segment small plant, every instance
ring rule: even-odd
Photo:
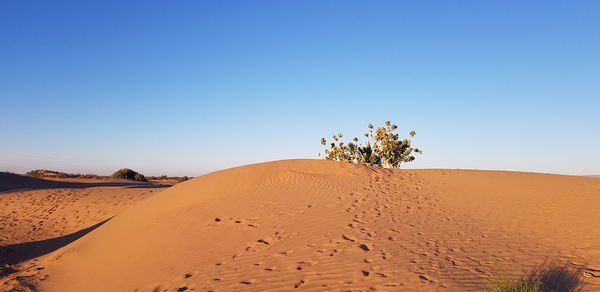
[[[137,172],[127,168],[125,168],[117,171],[113,173],[110,177],[110,178],[121,179],[125,179],[139,181],[147,181],[147,179],[141,174]]]
[[[585,285],[579,276],[582,270],[570,268],[566,265],[562,266],[552,262],[538,266],[531,272],[518,279],[511,279],[504,277],[494,278],[489,284],[486,291],[491,292],[571,292],[578,291]]]
[[[379,127],[375,129],[372,123],[368,125],[369,130],[364,135],[367,141],[363,144],[359,144],[359,139],[355,136],[351,142],[346,143],[342,133],[332,136],[334,142],[329,144],[329,147],[324,150],[324,155],[325,159],[389,168],[398,169],[402,163],[415,160],[415,153],[422,154],[421,149],[411,147],[412,142],[408,139],[401,139],[397,133],[397,126],[386,120],[384,127]],[[327,145],[327,139],[321,138],[321,145]],[[409,134],[411,138],[416,135],[415,131],[411,131]]]
[[[487,291],[492,292],[544,292],[548,290],[543,290],[543,285],[541,281],[528,279],[516,280],[512,281],[503,279],[502,280],[498,280],[490,284]]]

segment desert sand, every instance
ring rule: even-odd
[[[123,196],[112,199],[101,194],[112,187],[41,190],[0,194],[2,209],[2,245],[33,239],[53,238],[89,227],[115,216],[91,232],[63,247],[37,258],[20,262],[24,270],[5,276],[0,282],[2,289],[38,289],[42,291],[285,291],[293,290],[322,291],[481,291],[492,277],[518,277],[526,273],[540,271],[576,277],[582,291],[600,291],[600,180],[595,178],[529,173],[468,170],[390,170],[323,160],[287,160],[245,166],[216,172],[195,178],[152,195],[149,189],[116,186]],[[15,218],[32,218],[25,222],[9,222]]]
[[[0,278],[16,271],[36,267],[36,257],[46,254],[68,244],[84,235],[136,202],[140,201],[160,191],[166,185],[149,184],[120,180],[58,179],[52,180],[27,177],[13,174],[0,173]],[[13,278],[12,284],[0,285],[0,291],[11,290],[15,282]]]

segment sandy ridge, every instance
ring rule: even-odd
[[[592,291],[600,287],[594,271],[599,265],[600,239],[593,235],[600,231],[600,216],[593,206],[600,205],[600,181],[591,178],[508,172],[445,170],[388,170],[328,161],[308,160],[287,160],[246,166],[213,173],[178,185],[150,198],[73,243],[41,260],[44,270],[36,273],[41,291],[286,291],[297,288],[312,291],[368,290],[401,291],[478,291],[496,274],[516,275],[550,264],[566,265],[587,283],[583,290]]]

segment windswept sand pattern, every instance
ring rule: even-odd
[[[76,242],[40,260],[45,269],[32,273],[43,280],[36,285],[43,291],[285,291],[293,290],[324,291],[480,291],[493,275],[517,276],[553,261],[576,270],[586,283],[582,291],[596,291],[599,286],[597,254],[599,239],[585,232],[598,230],[600,215],[587,205],[600,204],[600,182],[594,179],[519,173],[443,170],[388,170],[328,161],[294,160],[252,165],[209,174],[168,189],[115,218]],[[572,212],[586,219],[560,225],[561,217]],[[566,195],[572,204],[557,208],[554,202],[564,200]],[[551,182],[576,188],[559,189]],[[501,184],[490,191],[489,184]],[[556,234],[567,236],[563,241]]]
[[[119,187],[98,187],[85,189],[55,189],[23,191],[1,194],[0,199],[0,246],[5,245],[52,238],[69,234],[90,226],[110,218],[123,209],[154,194],[159,190],[151,189],[130,189]]]
[[[129,207],[157,193],[160,189],[148,188],[106,187],[92,187],[90,188],[57,188],[10,192],[0,194],[0,247],[0,278],[8,275],[6,281],[0,281],[0,291],[15,289],[15,291],[29,291],[18,282],[26,283],[30,281],[35,282],[29,272],[25,272],[25,277],[17,271],[30,269],[41,272],[45,267],[38,264],[38,259],[28,260],[49,252],[73,240],[92,229]],[[19,277],[19,281],[10,278]]]

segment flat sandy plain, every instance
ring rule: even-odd
[[[389,170],[322,160],[287,160],[245,166],[211,173],[167,188],[151,185],[132,185],[125,182],[113,182],[109,185],[87,186],[82,181],[71,187],[61,185],[18,192],[19,182],[15,181],[0,194],[0,264],[4,265],[0,289],[19,291],[287,291],[482,291],[493,277],[520,277],[525,274],[535,273],[577,291],[600,291],[600,178],[530,173],[464,170]]]

